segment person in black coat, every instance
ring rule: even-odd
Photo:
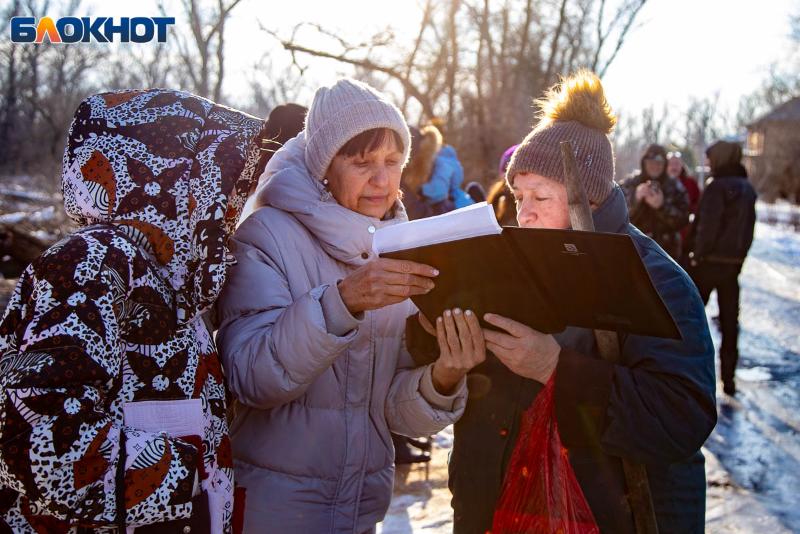
[[[641,172],[627,179],[621,184],[626,196],[631,223],[654,240],[676,261],[680,258],[682,249],[680,232],[689,222],[689,203],[686,191],[681,183],[667,174],[667,154],[665,148],[654,143],[648,147],[641,161]]]
[[[706,187],[700,203],[695,223],[693,249],[691,253],[692,275],[704,302],[708,302],[711,291],[716,289],[719,307],[719,315],[722,339],[720,350],[721,376],[725,393],[735,395],[735,371],[738,360],[738,321],[740,288],[738,278],[753,239],[756,216],[755,209],[756,193],[749,181],[746,170],[741,164],[742,150],[738,144],[721,141],[712,145],[706,152],[711,169],[712,178]]]

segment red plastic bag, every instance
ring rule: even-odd
[[[493,520],[492,534],[550,533],[555,534],[599,534],[599,529],[571,467],[566,450],[561,444],[554,409],[554,374],[523,416],[518,440],[511,458]]]

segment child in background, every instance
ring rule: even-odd
[[[434,204],[448,200],[452,200],[456,209],[468,206],[474,203],[467,193],[461,188],[464,178],[464,172],[455,150],[451,145],[443,145],[442,135],[439,130],[431,124],[422,130],[423,137],[433,136],[439,148],[429,180],[421,185],[421,193],[429,204]]]

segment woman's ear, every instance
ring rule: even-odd
[[[322,178],[323,184],[327,185],[336,177],[339,171],[339,165],[342,156],[336,155],[331,161]]]

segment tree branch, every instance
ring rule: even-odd
[[[624,43],[624,41],[637,16],[641,9],[645,4],[647,0],[637,0],[638,2],[632,9],[625,24],[622,29],[613,52],[598,74],[602,78],[618,54]]]
[[[420,48],[425,31],[430,23],[432,14],[433,7],[432,0],[426,0],[422,20],[420,24],[420,28],[412,51],[407,60],[406,65],[405,78],[410,79],[415,60]],[[406,91],[401,108],[402,113],[405,114],[409,97],[408,93]]]
[[[553,74],[553,69],[557,51],[558,43],[566,18],[566,10],[567,0],[562,0],[559,16],[559,21],[555,30],[551,44],[550,51],[544,77],[544,85],[549,86],[551,82],[551,78]]]
[[[427,95],[421,91],[402,73],[390,67],[378,64],[366,58],[352,58],[342,54],[335,54],[302,46],[293,42],[279,39],[280,42],[284,49],[292,53],[302,53],[318,57],[330,59],[372,71],[380,72],[400,82],[405,90],[420,103],[425,114],[429,117],[435,116],[432,104]],[[264,29],[270,34],[277,37],[276,32]]]

